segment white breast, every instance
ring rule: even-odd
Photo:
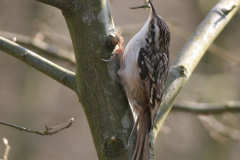
[[[138,108],[133,108],[135,111],[141,109],[139,108],[143,106],[139,106],[138,99],[144,99],[145,95],[145,88],[142,81],[140,77],[138,66],[138,56],[140,48],[145,47],[146,47],[146,43],[145,38],[147,34],[149,22],[151,17],[149,15],[149,17],[147,21],[140,31],[131,39],[127,45],[123,55],[123,66],[119,71],[118,73],[120,76],[124,85],[124,88],[127,94],[129,100],[132,106],[132,107],[136,107]]]

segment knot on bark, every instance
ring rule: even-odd
[[[104,148],[104,150],[105,154],[110,155],[114,155],[118,154],[118,153],[123,151],[125,148],[125,146],[122,140],[119,138],[115,136],[110,136],[105,143]]]
[[[107,41],[107,45],[110,46],[116,46],[120,41],[120,39],[116,33],[112,32],[108,35]]]

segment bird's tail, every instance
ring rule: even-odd
[[[137,140],[134,153],[132,160],[148,160],[149,158],[149,134],[152,127],[151,128],[151,123],[150,112],[146,112],[146,110],[144,111],[140,111],[138,119],[138,125]]]

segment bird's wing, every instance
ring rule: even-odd
[[[139,51],[138,58],[138,65],[140,77],[144,84],[148,96],[148,100],[151,113],[151,119],[153,124],[153,119],[155,116],[160,105],[163,93],[164,87],[165,82],[167,77],[167,72],[169,67],[168,58],[167,54],[163,53],[147,53],[148,51],[143,48],[142,47]]]

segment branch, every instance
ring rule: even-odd
[[[60,9],[64,9],[67,2],[67,0],[35,0],[49,5],[56,7]]]
[[[15,42],[21,45],[28,45],[32,47],[40,50],[47,53],[49,55],[65,60],[73,64],[76,64],[74,53],[68,52],[67,50],[59,49],[58,48],[43,41],[44,36],[45,38],[45,33],[44,35],[41,33],[37,33],[35,36],[31,37],[19,34],[8,32],[0,31],[0,35],[1,35],[6,38]]]
[[[8,143],[8,140],[5,138],[3,138],[3,141],[6,147],[4,154],[4,158],[2,159],[0,159],[1,160],[7,160],[8,158],[9,152],[11,147],[10,146]]]
[[[185,45],[174,63],[170,68],[162,102],[163,102],[156,115],[155,120],[156,127],[151,134],[150,140],[152,151],[150,149],[150,160],[154,159],[154,144],[155,140],[160,128],[168,114],[171,108],[183,87],[188,80],[193,71],[208,48],[213,41],[237,11],[240,4],[240,0],[220,0],[216,6],[212,9],[193,34]],[[238,6],[226,15],[225,12],[222,12],[222,9],[230,10],[234,6]]]
[[[182,101],[178,101],[173,105],[173,109],[174,111],[178,111],[189,112],[199,114],[218,114],[226,112],[240,112],[240,102],[234,101],[230,101],[223,103],[202,103],[192,102]]]
[[[52,6],[53,6],[60,9],[61,10],[62,10],[63,15],[66,16],[70,15],[79,11],[80,8],[79,1],[73,0],[35,0]]]
[[[30,133],[38,134],[43,136],[46,135],[52,135],[57,133],[60,132],[60,131],[70,127],[72,124],[74,120],[72,117],[67,123],[63,124],[53,127],[48,128],[45,124],[45,126],[46,130],[44,131],[37,131],[28,129],[24,127],[14,125],[14,124],[7,123],[5,122],[1,122],[0,120],[0,124],[1,124],[12,127],[13,128],[17,129],[21,131],[24,131]],[[58,128],[61,127],[63,128],[61,128],[58,130],[53,132],[49,132],[49,130]],[[64,127],[62,127],[63,125]],[[67,126],[64,126],[65,125]]]
[[[222,142],[221,134],[232,139],[240,142],[240,131],[232,127],[227,126],[221,123],[211,115],[208,116],[204,115],[205,116],[201,115],[202,116],[198,116],[198,117],[202,122],[204,126],[208,129],[212,138],[219,142]],[[220,135],[218,135],[219,133]]]
[[[52,78],[66,86],[76,92],[77,91],[75,81],[75,73],[74,73],[59,66],[46,59],[23,47],[13,42],[2,37],[0,37],[0,50],[1,50],[19,59],[38,70]]]
[[[39,21],[34,24],[34,27],[38,28],[39,32],[43,34],[44,36],[52,41],[53,41],[58,44],[64,45],[64,47],[69,48],[73,48],[73,47],[71,39],[58,33],[54,30],[50,28],[47,24],[44,23],[44,21]]]

